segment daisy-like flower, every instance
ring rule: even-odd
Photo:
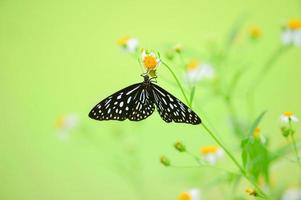
[[[187,65],[187,71],[184,76],[185,81],[191,84],[194,84],[198,82],[199,81],[206,79],[212,79],[215,75],[215,71],[212,66],[207,63],[200,63],[199,61],[195,60],[191,60]]]
[[[288,112],[283,112],[283,113],[280,118],[281,122],[285,123],[289,123],[290,121],[293,122],[298,122],[298,118],[295,116],[293,112],[292,112],[286,111]]]
[[[301,188],[291,188],[287,190],[286,190],[283,195],[282,198],[282,200],[301,200]]]
[[[200,148],[200,152],[201,154],[203,159],[207,162],[212,165],[216,164],[217,160],[223,156],[223,151],[220,147],[214,146],[204,146],[206,147],[202,147]]]
[[[160,58],[154,53],[156,52],[148,52],[144,50],[143,49],[141,56],[143,65],[146,69],[149,73],[149,71],[153,71],[156,70],[157,67],[161,62]]]
[[[253,137],[256,139],[260,140],[261,143],[264,144],[266,143],[266,139],[261,133],[261,129],[257,127],[257,129],[256,127],[253,133]]]
[[[201,197],[200,190],[195,188],[194,188],[192,189],[191,189],[187,192],[183,192],[179,195],[178,200],[200,200],[200,195]]]
[[[249,36],[250,38],[255,40],[261,37],[262,36],[262,32],[260,28],[256,26],[252,26],[254,27],[250,27],[249,30]]]
[[[281,40],[284,45],[290,45],[301,46],[301,20],[297,20],[293,19],[294,20],[289,21],[286,26],[285,26],[281,36]]]
[[[135,52],[138,48],[139,42],[136,38],[132,38],[128,36],[125,36],[121,38],[117,41],[117,44],[121,47],[123,51],[130,53]]]
[[[58,130],[58,133],[57,133],[60,140],[64,140],[68,139],[69,136],[71,131],[78,126],[79,120],[77,115],[73,113],[70,114],[61,116],[57,118],[55,125]]]

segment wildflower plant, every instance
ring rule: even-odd
[[[237,64],[233,71],[224,70],[224,64],[230,60],[231,54],[229,53],[235,44],[242,28],[243,22],[239,20],[233,26],[227,38],[224,46],[214,49],[201,59],[196,59],[186,51],[186,47],[177,44],[161,55],[158,51],[141,49],[138,58],[140,64],[143,68],[144,82],[132,85],[108,97],[94,107],[88,116],[97,120],[126,120],[139,121],[148,117],[155,110],[154,103],[146,106],[138,102],[135,109],[129,110],[129,102],[138,95],[142,100],[149,92],[154,95],[156,107],[162,119],[167,122],[187,123],[201,126],[200,132],[206,132],[216,144],[200,146],[199,152],[191,150],[190,146],[180,141],[175,142],[173,146],[176,151],[193,159],[195,164],[186,166],[179,165],[169,156],[161,156],[159,160],[162,165],[169,168],[196,168],[209,167],[227,172],[228,175],[235,175],[230,179],[235,182],[234,191],[242,180],[246,181],[250,186],[244,191],[250,196],[263,199],[273,199],[274,194],[270,192],[271,182],[271,165],[284,154],[295,152],[296,161],[301,168],[298,146],[295,137],[296,131],[291,123],[297,122],[298,118],[291,112],[284,112],[280,117],[282,125],[280,129],[283,136],[291,139],[293,150],[286,147],[284,151],[274,153],[269,146],[269,139],[261,131],[261,122],[266,114],[266,110],[256,117],[253,112],[255,106],[254,102],[255,90],[264,78],[272,69],[276,61],[292,46],[287,44],[299,45],[299,21],[293,21],[289,22],[282,35],[283,46],[278,47],[261,66],[259,74],[253,78],[251,86],[246,93],[247,99],[245,103],[249,110],[249,118],[242,116],[236,109],[236,89],[239,85],[241,77],[247,72],[245,64]],[[240,143],[239,152],[235,151],[232,145],[225,143],[209,124],[207,120],[201,120],[196,112],[191,110],[192,106],[197,110],[199,101],[196,91],[207,88],[210,92],[211,97],[222,100],[229,115],[233,135],[236,143]],[[184,103],[161,88],[153,85],[150,81],[160,79],[156,71],[166,70],[173,79],[173,85],[176,85],[182,95]],[[180,193],[179,199],[200,199],[198,189]],[[256,26],[249,28],[249,39],[258,40],[262,35],[262,30]],[[236,167],[234,171],[223,168],[218,163],[220,159],[227,159]],[[118,43],[125,48],[129,48],[129,38],[125,38]],[[140,92],[135,91],[146,84],[150,84],[150,88],[142,88]],[[137,95],[129,98],[125,96],[133,92]],[[209,80],[208,84],[204,84],[205,80]],[[152,101],[151,99],[146,97],[146,101]],[[201,119],[205,114],[201,112]],[[240,160],[236,154],[240,153]]]

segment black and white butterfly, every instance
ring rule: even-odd
[[[155,84],[154,78],[150,78],[147,74],[143,74],[144,80],[143,82],[131,85],[117,92],[106,98],[96,105],[89,113],[89,117],[96,120],[117,120],[122,121],[126,119],[133,121],[139,121],[145,119],[151,115],[154,111],[156,107],[162,119],[168,123],[173,121],[178,123],[199,124],[201,123],[201,120],[196,113],[189,108],[182,102],[162,88]]]

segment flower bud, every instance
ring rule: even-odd
[[[255,189],[251,188],[246,188],[245,192],[249,194],[251,196],[257,196],[258,195]]]
[[[286,137],[287,137],[291,134],[294,134],[296,132],[292,129],[284,126],[282,128],[281,126],[281,131],[283,136]]]
[[[170,160],[165,156],[161,156],[160,158],[160,162],[165,166],[167,167],[171,165]]]
[[[174,51],[178,53],[181,53],[183,48],[181,44],[178,44],[174,46]]]
[[[186,151],[186,147],[184,146],[185,145],[180,142],[176,142],[174,145],[175,149],[179,151],[180,152],[185,152]]]

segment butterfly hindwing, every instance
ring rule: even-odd
[[[152,97],[145,86],[146,85],[142,85],[142,86],[140,89],[137,93],[133,101],[133,104],[131,104],[130,111],[128,117],[129,120],[134,121],[139,121],[145,119],[153,113],[155,109],[154,102]]]
[[[161,117],[164,121],[169,122],[173,121],[179,123],[200,124],[201,120],[196,113],[189,108],[182,102],[174,96],[159,86],[154,84],[151,84],[152,92],[154,97],[154,101]]]

